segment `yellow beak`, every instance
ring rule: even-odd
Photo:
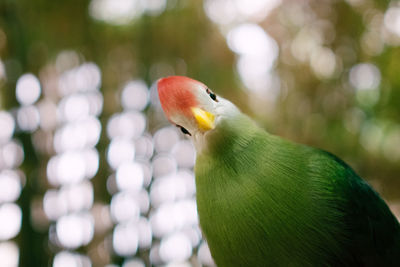
[[[192,107],[191,109],[195,119],[198,125],[199,129],[206,131],[213,129],[215,126],[214,122],[215,118],[214,114],[213,114],[202,109],[196,107]]]

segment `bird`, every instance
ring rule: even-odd
[[[267,132],[248,116],[242,113],[232,102],[217,95],[202,82],[183,76],[170,76],[157,80],[157,89],[162,109],[170,122],[178,127],[193,143],[196,150],[196,160],[194,169],[196,189],[196,200],[200,226],[216,265],[220,267],[259,266],[400,266],[400,224],[380,195],[348,165],[338,157],[326,151],[293,142]]]

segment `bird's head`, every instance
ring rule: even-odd
[[[189,135],[193,140],[197,148],[203,145],[208,134],[213,131],[224,117],[228,117],[237,112],[237,108],[229,101],[218,96],[204,84],[200,82],[190,78],[182,76],[170,76],[159,80],[157,86],[161,105],[169,121],[181,129],[183,133]]]

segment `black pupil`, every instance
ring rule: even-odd
[[[216,95],[209,89],[207,87],[206,91],[213,100],[218,102],[217,99]]]
[[[211,98],[215,101],[216,99],[216,95],[215,94],[211,92],[210,94],[209,94]]]
[[[190,132],[185,128],[181,126],[177,126],[181,129],[182,133],[189,135],[190,136],[191,136]]]

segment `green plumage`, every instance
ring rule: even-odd
[[[400,266],[400,227],[398,222],[382,199],[348,166],[338,158],[324,151],[293,143],[267,133],[258,127],[247,117],[241,114],[235,117],[223,120],[207,137],[207,147],[197,155],[196,170],[197,201],[200,223],[215,261],[219,267],[247,266],[251,267],[264,266]]]

